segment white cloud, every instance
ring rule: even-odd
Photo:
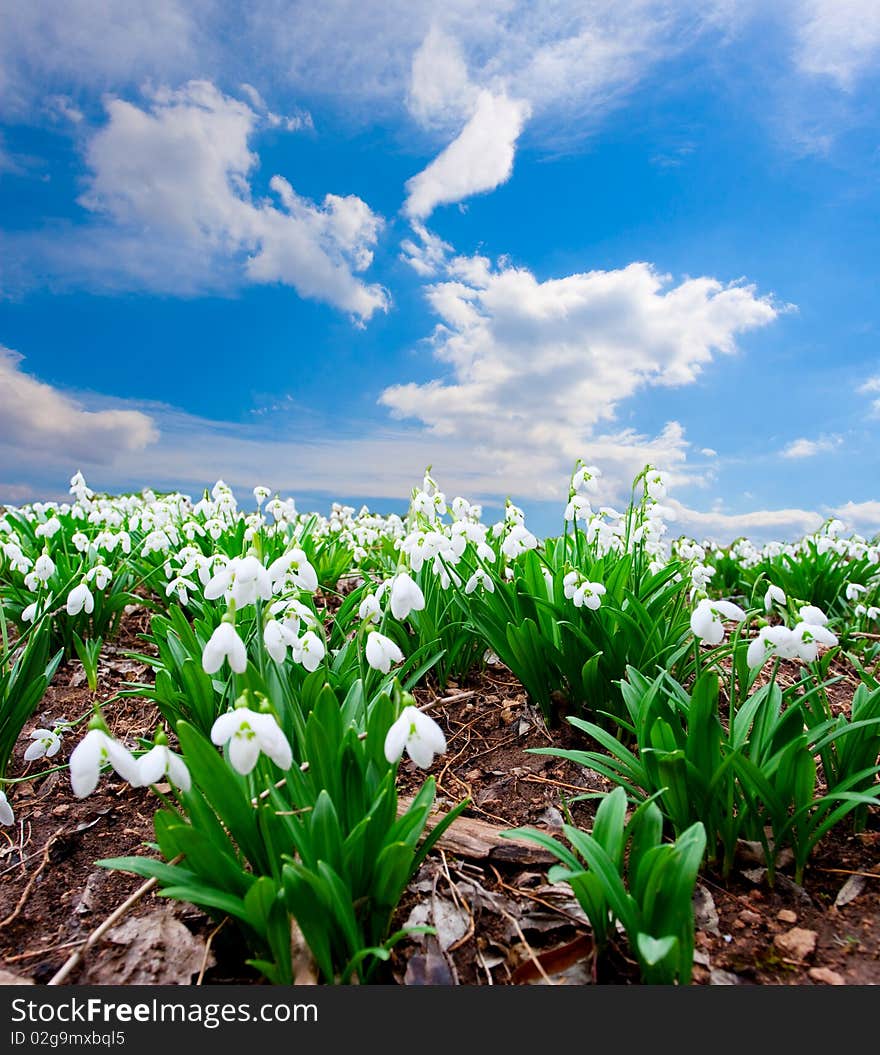
[[[158,432],[152,418],[140,411],[125,409],[90,410],[79,400],[21,371],[22,355],[0,345],[0,459],[7,466],[44,463],[45,459],[63,459],[68,462],[81,460],[98,464],[108,464],[126,453],[139,452],[158,439]]]
[[[0,5],[0,110],[19,116],[43,105],[48,93],[67,90],[71,84],[97,92],[133,85],[147,78],[176,80],[196,75],[207,64],[214,65],[223,47],[213,16],[216,0],[153,0],[146,4],[134,4],[127,0],[65,0],[63,5],[39,3],[12,3]]]
[[[450,255],[453,251],[453,247],[416,220],[411,225],[418,240],[402,239],[400,259],[409,264],[421,278],[434,277],[446,267]]]
[[[844,439],[838,435],[823,436],[813,440],[806,438],[799,438],[791,442],[780,452],[782,457],[789,459],[800,459],[812,457],[818,454],[830,452],[840,447]]]
[[[117,97],[106,100],[107,123],[89,139],[85,156],[91,175],[80,203],[97,215],[96,222],[53,239],[51,232],[7,238],[11,257],[30,254],[62,272],[66,281],[104,281],[112,288],[144,286],[173,293],[235,287],[246,281],[290,285],[302,296],[329,302],[363,321],[389,304],[383,287],[363,282],[356,274],[368,268],[383,221],[359,197],[328,194],[319,205],[297,194],[287,180],[277,175],[269,181],[278,203],[254,197],[250,180],[260,161],[249,145],[263,118],[247,103],[223,94],[209,81],[192,81],[179,90],[155,89],[144,108]]]
[[[717,452],[715,449],[708,447],[699,449],[701,454],[706,457],[713,458],[717,457]]]
[[[876,375],[865,381],[857,390],[858,394],[864,394],[871,395],[880,394],[880,375]],[[875,415],[880,416],[880,398],[876,398],[871,401],[871,412]]]
[[[859,502],[850,501],[834,509],[833,512],[850,527],[871,534],[880,532],[880,500],[868,500]]]
[[[446,267],[450,279],[428,287],[429,301],[442,320],[431,339],[434,355],[451,373],[422,384],[398,384],[385,389],[380,400],[398,417],[417,419],[435,438],[465,442],[474,455],[489,458],[501,476],[517,471],[530,479],[531,494],[555,485],[554,479],[581,455],[601,464],[594,448],[613,450],[621,437],[599,431],[613,421],[620,403],[646,387],[692,384],[715,355],[733,353],[736,335],[771,322],[780,310],[769,298],[757,296],[754,287],[742,283],[724,284],[712,278],[687,279],[676,286],[646,263],[634,263],[620,270],[587,272],[540,283],[529,270],[504,265],[494,268],[482,257],[454,258]],[[644,451],[647,443],[642,436],[629,445]],[[681,448],[680,438],[670,447]]]
[[[699,538],[707,537],[722,545],[739,536],[758,537],[778,536],[789,540],[819,529],[825,518],[817,511],[795,508],[785,508],[774,510],[757,510],[741,513],[726,513],[719,509],[704,512],[690,508],[674,498],[664,499],[664,505],[672,511],[674,522]]]
[[[815,75],[825,75],[834,79],[842,88],[851,89],[859,75],[876,69],[876,61],[880,53],[880,8],[875,0],[802,0],[795,10],[795,18],[799,20],[795,61],[802,72]]]
[[[422,171],[406,183],[408,195],[404,210],[410,218],[425,219],[439,205],[460,201],[477,193],[489,191],[508,180],[512,171],[516,142],[530,111],[528,103],[484,90],[478,94],[474,112],[458,136]]]
[[[414,118],[425,127],[448,127],[473,113],[478,92],[477,86],[471,81],[459,42],[434,24],[413,57],[410,87],[407,97],[407,106]]]

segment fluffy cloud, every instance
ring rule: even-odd
[[[47,93],[57,88],[66,89],[72,84],[98,92],[134,84],[146,78],[177,79],[193,75],[195,70],[217,61],[222,47],[213,17],[217,5],[215,0],[152,0],[147,4],[133,4],[127,0],[66,0],[62,6],[36,3],[13,3],[0,5],[0,110],[17,116],[44,105]]]
[[[842,88],[851,89],[857,77],[873,68],[880,50],[880,8],[874,0],[805,0],[796,7],[796,17],[801,17],[797,33],[796,63],[804,73],[831,76]]]
[[[818,454],[830,452],[840,447],[844,441],[840,435],[823,436],[813,440],[806,438],[798,438],[787,445],[781,452],[782,457],[789,459],[800,459],[812,457]]]
[[[880,500],[869,500],[859,502],[850,501],[834,509],[833,513],[846,523],[846,524],[870,535],[880,532]]]
[[[125,454],[140,451],[158,439],[158,431],[152,418],[140,411],[124,409],[88,410],[80,401],[21,371],[22,355],[0,345],[0,447],[3,462],[8,466],[34,461],[42,465],[46,459],[65,459],[68,463],[81,461],[94,464],[106,464]]]
[[[620,270],[588,272],[541,282],[528,270],[510,266],[492,267],[484,257],[459,257],[446,264],[447,280],[428,287],[428,299],[441,320],[431,339],[435,357],[448,368],[448,376],[421,383],[399,384],[384,390],[381,400],[397,417],[417,419],[437,438],[465,440],[473,452],[490,458],[502,476],[525,466],[534,486],[549,472],[551,479],[581,455],[601,464],[597,446],[613,452],[621,443],[621,436],[599,434],[615,417],[620,403],[646,387],[691,384],[715,355],[735,352],[737,334],[771,323],[780,309],[745,283],[724,284],[712,278],[687,279],[676,286],[646,263],[634,263]],[[645,452],[644,437],[633,445]]]
[[[755,539],[772,537],[792,539],[816,530],[821,526],[825,518],[817,511],[794,508],[785,508],[774,510],[760,510],[738,513],[727,513],[720,510],[702,511],[692,509],[673,498],[664,500],[664,505],[672,511],[674,524],[697,537],[711,539],[721,545],[743,535]]]
[[[269,183],[279,202],[254,199],[249,179],[259,160],[248,145],[261,119],[251,105],[223,94],[209,81],[190,81],[182,90],[156,89],[145,109],[119,98],[107,101],[108,123],[91,138],[85,155],[92,176],[80,203],[100,216],[105,225],[86,238],[78,263],[94,242],[120,244],[114,259],[129,267],[134,283],[140,283],[148,272],[171,291],[179,289],[179,271],[186,271],[190,282],[243,281],[286,284],[295,288],[302,296],[326,301],[363,320],[388,306],[387,294],[379,285],[368,285],[355,275],[369,266],[382,221],[359,197],[328,194],[319,205],[297,194],[288,182],[276,174]]]
[[[474,194],[489,191],[508,180],[512,173],[515,145],[530,111],[527,103],[483,90],[478,94],[473,114],[457,137],[422,171],[407,182],[408,195],[404,212],[413,219],[425,219],[438,205],[460,201]]]
[[[434,24],[413,57],[411,80],[406,104],[414,117],[422,126],[443,128],[460,122],[461,117],[471,114],[475,107],[478,90],[471,80],[459,41]]]

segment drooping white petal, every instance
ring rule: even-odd
[[[712,602],[712,607],[721,615],[728,619],[740,621],[744,619],[746,614],[741,607],[732,602],[725,600],[717,600]]]
[[[91,729],[70,754],[69,769],[72,788],[76,797],[81,798],[87,797],[97,786],[103,759],[104,746],[107,736],[99,729]]]
[[[822,610],[816,606],[812,605],[807,605],[800,608],[799,613],[800,619],[805,623],[813,625],[822,626],[827,624],[828,618]]]
[[[247,775],[254,767],[260,754],[260,747],[256,734],[252,729],[248,730],[240,728],[229,742],[229,760],[234,769],[242,775]]]
[[[410,722],[407,712],[410,708],[406,708],[400,716],[389,729],[384,742],[384,753],[387,761],[391,764],[399,760],[404,750],[410,730]]]
[[[0,824],[6,826],[14,824],[14,813],[10,805],[4,792],[0,791]]]
[[[241,709],[237,709],[225,712],[217,717],[211,728],[210,737],[213,743],[219,746],[226,743],[240,726],[242,720],[240,712]]]
[[[250,721],[256,733],[260,749],[282,770],[288,770],[292,764],[292,751],[290,745],[275,718],[271,714],[253,714]]]
[[[137,774],[137,786],[148,786],[159,782],[166,772],[168,750],[167,746],[157,744],[136,760]]]
[[[187,792],[190,790],[192,782],[189,770],[182,758],[169,750],[167,762],[167,772],[169,777],[174,784],[183,791]]]

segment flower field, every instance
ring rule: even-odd
[[[299,512],[295,502],[258,485],[245,509],[222,480],[197,501],[180,493],[95,494],[77,472],[67,500],[0,511],[0,915],[0,968],[41,982],[114,981],[459,984],[853,984],[878,981],[880,738],[880,540],[850,534],[839,520],[794,543],[716,545],[671,535],[664,478],[650,465],[637,477],[626,509],[594,508],[599,469],[577,463],[556,537],[537,538],[512,502],[496,524],[465,498],[446,496],[428,472],[399,516],[334,505],[329,516]]]

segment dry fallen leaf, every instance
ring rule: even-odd
[[[172,909],[164,908],[140,917],[130,918],[109,932],[101,949],[90,952],[83,982],[92,985],[191,985],[205,963],[205,942],[192,934],[174,915]],[[207,966],[214,965],[213,955],[208,953]]]
[[[865,877],[860,875],[851,875],[846,881],[840,889],[835,899],[834,906],[838,908],[842,907],[852,902],[863,892],[867,881]]]
[[[712,935],[719,936],[719,917],[712,894],[704,885],[698,884],[694,892],[693,902],[696,928]]]

